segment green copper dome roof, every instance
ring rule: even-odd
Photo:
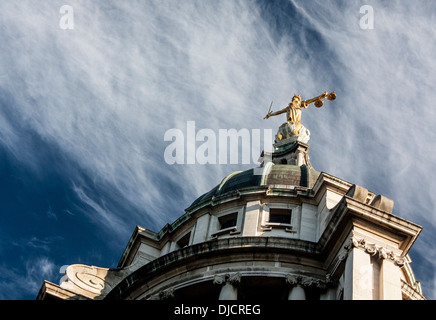
[[[312,168],[305,165],[300,166],[285,164],[276,164],[268,163],[265,167],[234,172],[226,176],[221,183],[208,192],[199,197],[188,207],[191,208],[203,202],[212,200],[214,198],[235,193],[245,188],[274,185],[286,186],[287,187],[296,186],[312,188],[319,175],[317,171]]]

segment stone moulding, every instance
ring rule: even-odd
[[[373,225],[388,228],[397,234],[403,237],[403,242],[400,247],[405,256],[410,249],[422,230],[422,227],[390,213],[383,211],[368,204],[363,203],[346,195],[343,196],[343,197],[331,211],[331,218],[319,240],[320,247],[324,247],[329,242],[338,229],[339,226],[345,227],[347,221],[353,224],[357,221],[364,221]]]
[[[347,253],[353,248],[358,248],[363,250],[372,256],[376,257],[381,260],[389,260],[401,268],[405,263],[404,257],[399,256],[392,251],[385,248],[372,243],[368,243],[364,238],[359,238],[352,236],[344,247]],[[342,261],[344,258],[342,256]]]
[[[326,289],[329,282],[330,281],[325,281],[311,277],[293,274],[288,274],[286,277],[286,283],[287,283],[292,286],[296,286],[299,285],[303,287],[315,287],[319,289],[324,290]]]
[[[351,250],[355,248],[362,250],[366,253],[370,255],[375,257],[380,260],[386,260],[390,261],[400,268],[406,264],[406,258],[394,253],[393,251],[386,248],[367,241],[366,239],[357,237],[353,235],[346,240],[333,261],[330,268],[328,268],[329,272],[327,275],[328,278],[333,276],[338,268],[347,258]]]
[[[422,293],[408,283],[401,279],[401,289],[403,293],[404,294],[411,300],[426,300],[426,299],[422,294]]]
[[[182,261],[186,262],[192,259],[198,260],[202,258],[206,259],[212,253],[217,254],[225,252],[229,254],[236,251],[242,250],[246,253],[251,251],[268,253],[277,252],[292,254],[296,252],[303,253],[311,256],[320,254],[315,243],[302,240],[285,238],[271,237],[236,237],[234,238],[229,238],[212,240],[193,245],[176,251],[171,252],[147,264],[130,274],[114,287],[112,291],[107,294],[106,299],[120,299],[140,285],[143,281],[156,272],[163,272],[167,267],[171,268],[174,265]]]

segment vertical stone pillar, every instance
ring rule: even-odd
[[[258,225],[260,208],[260,201],[250,201],[252,202],[247,202],[245,212],[244,224],[242,228],[242,236],[256,236],[257,234]]]
[[[207,233],[209,225],[210,215],[211,214],[207,213],[197,219],[196,224],[194,230],[194,232],[192,244],[203,242],[207,240]]]
[[[290,283],[291,288],[288,295],[288,300],[306,300],[306,296],[305,291],[302,285],[302,280],[304,279],[300,276],[297,276],[289,275],[286,277],[286,281],[289,285]]]
[[[381,261],[380,276],[380,300],[402,300],[401,281],[401,273],[400,268],[397,263],[389,259],[387,259],[383,256],[383,252],[380,255],[382,259]]]
[[[301,166],[305,164],[305,154],[304,152],[299,150],[298,152],[297,150],[297,156],[296,160],[297,162],[297,166]]]
[[[401,283],[401,273],[400,268],[404,263],[404,259],[393,252],[383,247],[371,243],[367,243],[365,239],[352,238],[350,244],[343,248],[349,250],[345,265],[344,278],[344,300],[402,300]]]
[[[358,248],[352,248],[348,254],[345,264],[344,279],[344,300],[373,300],[373,267],[370,259],[370,255]]]
[[[320,294],[320,300],[336,300],[336,294],[337,288],[332,287],[328,287],[325,291]]]
[[[304,289],[301,285],[298,284],[292,287],[291,287],[290,291],[288,295],[288,300],[306,300],[306,297]]]
[[[236,274],[215,275],[213,283],[216,284],[222,285],[222,287],[219,296],[218,300],[237,300],[237,296],[238,292],[237,285],[240,283],[241,279],[241,274],[239,273],[234,273]]]
[[[218,300],[237,300],[237,288],[232,284],[227,282],[222,286]]]

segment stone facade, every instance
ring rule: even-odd
[[[230,174],[215,188],[197,199],[175,223],[166,225],[157,233],[138,226],[134,231],[116,269],[79,265],[68,266],[61,285],[44,282],[37,299],[133,299],[160,300],[164,299],[245,300],[255,299],[288,300],[398,300],[402,299],[417,300],[424,299],[419,282],[415,280],[410,264],[408,253],[423,228],[393,214],[393,200],[328,174],[316,172],[310,165],[307,153],[308,145],[296,139],[275,146],[271,162],[264,162],[258,175],[254,170]]]

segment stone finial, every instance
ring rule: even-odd
[[[394,204],[394,202],[393,200],[381,195],[377,195],[373,200],[370,205],[380,210],[390,213],[392,213]]]
[[[349,189],[346,194],[348,196],[358,201],[365,203],[369,193],[367,189],[362,187],[355,184],[353,184]]]

